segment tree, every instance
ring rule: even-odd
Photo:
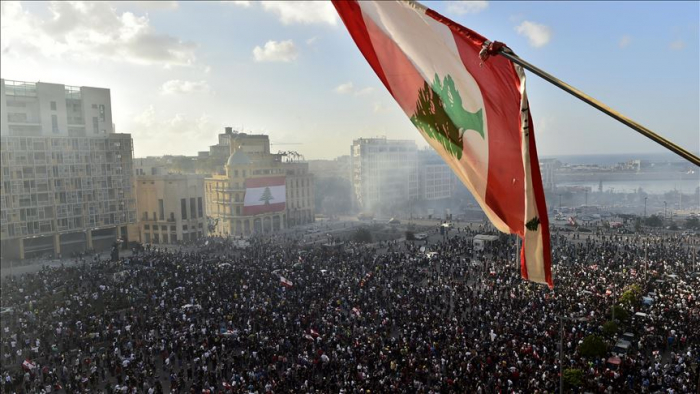
[[[688,229],[692,230],[696,230],[700,229],[700,218],[697,217],[699,216],[691,216],[686,219],[685,224],[685,228]]]
[[[636,218],[634,226],[635,232],[640,232],[642,228],[641,220],[640,218]]]
[[[579,347],[579,351],[582,356],[590,358],[600,358],[604,356],[607,350],[607,346],[601,337],[597,335],[589,335],[584,338],[582,343]]]
[[[618,332],[618,326],[616,322],[614,321],[607,321],[603,326],[603,334],[608,337],[612,337],[614,335]]]
[[[581,369],[573,368],[568,368],[563,371],[563,378],[564,382],[567,387],[580,387],[583,383],[583,372]]]
[[[406,240],[410,241],[415,240],[415,236],[413,232],[411,231],[407,231],[406,230],[405,235]]]
[[[614,315],[616,320],[623,321],[627,321],[629,318],[629,314],[626,309],[625,309],[619,305],[614,305],[611,309],[611,316],[612,314],[612,310],[614,310]]]
[[[655,215],[651,215],[651,216],[645,219],[645,225],[649,226],[650,227],[662,227],[663,225],[663,219],[661,216]]]
[[[641,294],[641,290],[640,285],[634,284],[629,286],[628,286],[622,294],[619,301],[622,304],[628,306],[636,306],[640,302]]]
[[[359,243],[371,243],[373,238],[371,233],[369,229],[365,227],[360,227],[362,228],[359,228],[353,233],[352,240]]]

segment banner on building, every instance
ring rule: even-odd
[[[284,176],[279,176],[275,177],[255,178],[246,179],[245,184],[246,190],[244,199],[243,214],[244,216],[273,212],[277,212],[285,210],[286,205],[286,189]]]

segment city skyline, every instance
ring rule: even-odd
[[[216,143],[216,136],[227,125],[244,132],[267,134],[273,144],[300,143],[298,150],[308,158],[329,159],[346,154],[353,139],[379,136],[415,140],[421,148],[426,145],[361,57],[330,3],[261,3],[240,1],[220,3],[155,2],[91,3],[2,3],[2,57],[3,79],[50,82],[110,88],[117,132],[133,134],[135,157],[158,155],[194,155]],[[579,88],[689,150],[699,152],[700,108],[697,3],[567,3],[426,2],[427,6],[490,38],[505,42],[522,57]],[[541,156],[664,151],[657,145],[528,73],[528,89]]]

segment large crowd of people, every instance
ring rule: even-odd
[[[306,248],[292,238],[256,239],[245,249],[236,248],[229,239],[208,238],[195,247],[165,250],[153,246],[119,261],[98,260],[2,279],[2,390],[6,393],[74,392],[135,393],[382,393],[558,393],[561,357],[565,369],[581,371],[580,383],[568,383],[567,392],[624,393],[695,393],[698,389],[700,350],[700,281],[693,269],[692,249],[698,247],[698,239],[669,234],[619,236],[594,232],[577,237],[555,231],[552,236],[555,289],[522,281],[514,256],[513,238],[504,236],[482,251],[472,250],[472,237],[483,230],[464,227],[433,242],[392,241],[375,244],[316,245]],[[626,331],[634,334],[633,344],[617,365],[608,364],[609,351],[602,357],[584,357],[579,349],[585,337],[597,333],[611,345]],[[652,293],[650,300],[621,304],[626,316],[618,314],[619,332],[604,334],[603,325],[611,320],[610,307],[634,284],[645,294]]]

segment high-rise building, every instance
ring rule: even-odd
[[[136,177],[137,209],[139,216],[139,229],[141,242],[149,244],[165,244],[192,241],[207,235],[207,220],[205,212],[204,177],[192,174],[169,174],[167,175],[145,175]]]
[[[276,232],[288,227],[314,222],[314,180],[303,157],[295,152],[271,154],[269,137],[265,135],[255,135],[233,132],[229,138],[230,154],[225,166],[225,174],[217,174],[205,180],[205,189],[207,214],[216,224],[215,234],[224,235],[246,236]]]
[[[539,163],[543,187],[544,191],[554,191],[556,188],[556,179],[555,172],[557,168],[561,167],[561,163],[555,159],[541,159]]]
[[[452,197],[456,188],[460,182],[450,167],[444,161],[434,149],[428,148],[418,152],[418,162],[420,181],[420,198],[427,201],[448,199]]]
[[[102,88],[78,87],[56,84],[0,80],[0,145],[2,169],[2,181],[0,185],[2,257],[21,258],[45,255],[65,255],[90,249],[106,249],[119,239],[128,242],[127,225],[136,221],[135,200],[132,184],[133,172],[132,165],[133,149],[131,136],[127,134],[115,134],[112,122],[110,91]]]
[[[419,173],[417,163],[417,146],[413,140],[389,140],[385,138],[362,138],[353,141],[351,148],[351,155],[352,183],[355,204],[358,210],[368,212],[386,209],[390,211],[392,206],[400,205],[410,200],[420,199]]]

